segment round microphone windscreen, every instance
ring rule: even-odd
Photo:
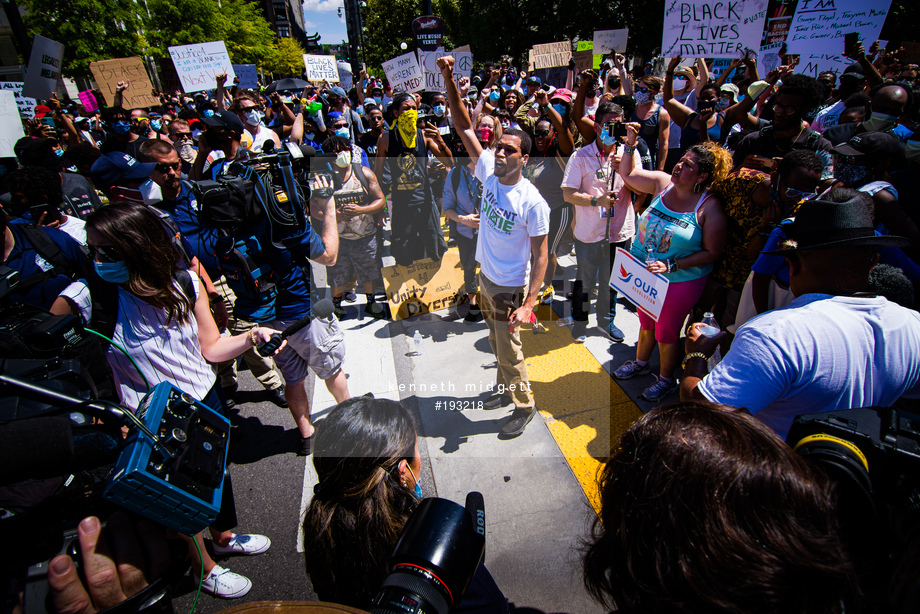
[[[332,315],[334,308],[333,301],[327,298],[319,301],[313,306],[313,314],[317,317],[325,319]]]

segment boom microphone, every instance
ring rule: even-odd
[[[485,520],[484,499],[482,494],[476,491],[472,491],[467,494],[465,507],[471,518],[475,531],[485,539],[486,533]],[[485,555],[485,543],[483,543],[483,559]]]
[[[319,301],[314,305],[312,314],[303,317],[288,327],[281,334],[276,333],[271,336],[270,340],[260,343],[256,349],[261,356],[266,357],[273,355],[278,348],[285,339],[306,327],[315,318],[325,319],[332,315],[334,307],[333,302],[329,299],[324,299]]]

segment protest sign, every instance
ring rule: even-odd
[[[679,56],[686,57],[728,58],[741,57],[749,50],[753,50],[755,54],[760,47],[768,0],[713,1],[707,0],[687,0],[679,1],[665,3],[662,56],[669,57]]]
[[[574,52],[573,57],[575,61],[575,70],[577,74],[584,70],[593,68],[594,56],[593,51],[589,49],[589,50],[578,51]]]
[[[382,66],[386,75],[387,79],[394,91],[414,92],[424,90],[425,84],[421,69],[414,53],[410,52],[384,62]]]
[[[567,66],[572,56],[571,45],[570,41],[563,41],[559,42],[536,45],[533,48],[533,60],[532,65],[533,69],[549,68],[561,66]]]
[[[798,0],[769,0],[766,19],[765,18],[763,34],[761,41],[761,47],[785,42],[789,31]]]
[[[61,68],[64,49],[62,44],[36,34],[32,44],[32,50],[22,92],[26,96],[38,99],[47,99],[56,91]]]
[[[256,65],[252,64],[232,64],[233,69],[236,76],[239,80],[238,87],[249,89],[254,89],[258,87],[258,77]]]
[[[327,55],[314,55],[304,54],[303,57],[308,80],[317,82],[328,81],[331,83],[338,83],[340,79],[336,60],[335,56]]]
[[[446,28],[446,24],[441,18],[430,15],[426,15],[415,19],[412,24],[412,30],[415,37],[418,48],[423,51],[434,51],[442,46],[442,39]]]
[[[0,90],[7,90],[13,92],[20,115],[25,118],[30,119],[34,118],[34,110],[37,103],[36,98],[26,97],[22,96],[23,82],[0,82]]]
[[[455,60],[453,72],[454,80],[459,85],[459,79],[463,77],[470,78],[473,64],[473,53],[463,52],[446,52],[442,49],[432,52],[418,51],[419,64],[424,74],[425,91],[445,92],[445,86],[442,76],[437,66],[437,59],[448,55],[453,56]]]
[[[23,129],[15,96],[13,92],[9,90],[0,90],[0,157],[15,157],[14,149],[14,145],[17,141],[25,136]]]
[[[593,41],[582,40],[577,42],[576,51],[582,51],[593,50]]]
[[[451,51],[452,55],[454,53],[471,52],[471,48],[468,44],[456,48]]]
[[[137,57],[125,58],[91,62],[89,66],[95,80],[102,92],[108,106],[113,106],[118,82],[128,82],[128,88],[123,93],[123,106],[128,109],[160,105],[160,100],[151,94],[153,87],[142,58]]]
[[[732,59],[726,58],[715,58],[713,61],[709,71],[711,79],[718,79],[721,75],[730,65]],[[726,83],[730,79],[731,75],[728,75]]]
[[[466,301],[467,297],[464,288],[464,277],[458,253],[452,250],[445,253],[441,260],[425,259],[417,261],[409,266],[394,265],[382,269],[385,290],[393,319],[398,320],[451,307]]]
[[[214,41],[189,45],[181,45],[168,48],[174,66],[184,92],[194,92],[212,89],[216,86],[216,74],[227,73],[229,84],[233,81],[235,74],[223,41]]]
[[[532,75],[539,77],[542,83],[550,85],[557,88],[561,88],[565,87],[568,69],[567,66],[561,66],[559,67],[543,68],[532,71]]]
[[[806,54],[843,54],[845,50],[844,40],[846,34],[856,31],[867,49],[879,36],[890,6],[890,0],[800,0],[791,24],[790,32],[786,40],[788,53],[803,55],[803,61]]]
[[[816,78],[823,72],[832,72],[837,75],[841,74],[853,61],[843,56],[831,53],[805,53],[801,54],[799,63],[794,70],[795,73],[804,74]]]
[[[657,321],[668,290],[669,282],[664,276],[650,272],[645,268],[645,264],[633,256],[627,251],[621,248],[617,248],[614,264],[610,279],[609,285],[616,290],[650,317]]]
[[[98,110],[98,103],[92,91],[90,90],[86,90],[78,93],[79,99],[86,112],[91,113]]]
[[[628,39],[628,28],[622,29],[594,31],[593,52],[600,54],[606,54],[613,50],[619,53],[625,53]]]

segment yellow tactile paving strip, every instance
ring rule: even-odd
[[[535,334],[528,330],[522,332],[524,349],[530,378],[538,409],[546,420],[550,431],[568,462],[595,510],[599,512],[599,496],[596,479],[598,470],[608,457],[612,446],[626,429],[642,415],[640,409],[616,383],[584,345],[573,343],[569,327],[560,327],[555,324],[557,316],[549,306],[540,306],[537,311],[538,320],[546,326],[547,333]]]

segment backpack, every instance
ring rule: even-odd
[[[230,281],[238,282],[232,288],[237,296],[237,303],[252,302],[260,305],[258,313],[250,315],[248,319],[255,321],[265,321],[273,319],[274,308],[278,293],[274,278],[274,274],[268,262],[259,238],[254,235],[241,238],[237,238],[230,234],[224,234],[218,238],[214,246],[214,252],[220,272]]]
[[[190,182],[189,186],[198,204],[200,221],[203,226],[221,229],[230,229],[238,227],[251,227],[261,221],[264,212],[256,197],[252,169],[237,164],[233,169],[241,174],[215,174],[214,179]]]

